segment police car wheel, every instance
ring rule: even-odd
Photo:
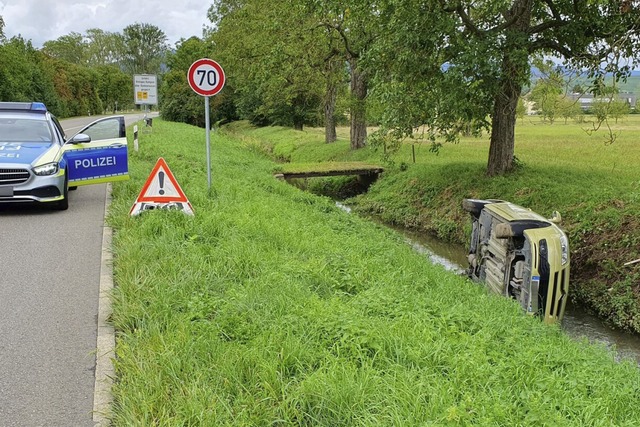
[[[63,194],[63,199],[57,202],[55,208],[58,210],[67,210],[69,206],[69,202],[68,193],[69,189],[68,182],[68,177],[65,177],[64,189]]]

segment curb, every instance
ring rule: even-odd
[[[97,340],[93,414],[93,419],[95,426],[106,427],[111,425],[109,416],[111,412],[111,406],[113,399],[111,389],[115,376],[115,369],[113,363],[115,356],[115,334],[114,327],[108,322],[112,312],[110,296],[113,288],[112,254],[111,250],[112,234],[112,229],[106,225],[106,218],[111,200],[111,185],[107,183],[106,190],[102,247],[98,309]]]

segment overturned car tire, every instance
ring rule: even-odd
[[[485,205],[493,203],[500,202],[500,200],[488,199],[490,200],[476,199],[463,199],[462,205],[463,209],[471,214],[476,217],[478,217]]]

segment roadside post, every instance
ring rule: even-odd
[[[136,123],[133,128],[134,132],[134,151],[138,152],[139,147],[138,136],[138,126]]]
[[[206,143],[208,190],[211,191],[211,166],[210,143],[210,131],[209,98],[215,95],[221,91],[225,83],[225,74],[221,66],[216,62],[207,58],[203,58],[195,61],[190,67],[187,74],[189,84],[193,91],[205,98],[205,115]]]

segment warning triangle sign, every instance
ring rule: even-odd
[[[173,208],[185,211],[187,213],[193,214],[192,208],[187,198],[167,164],[163,158],[159,158],[143,187],[132,208],[130,214],[135,216],[143,210],[154,209],[171,209]]]
[[[143,187],[136,201],[137,202],[152,202],[159,203],[182,202],[188,202],[187,198],[168,166],[163,158],[159,158],[149,177]]]

